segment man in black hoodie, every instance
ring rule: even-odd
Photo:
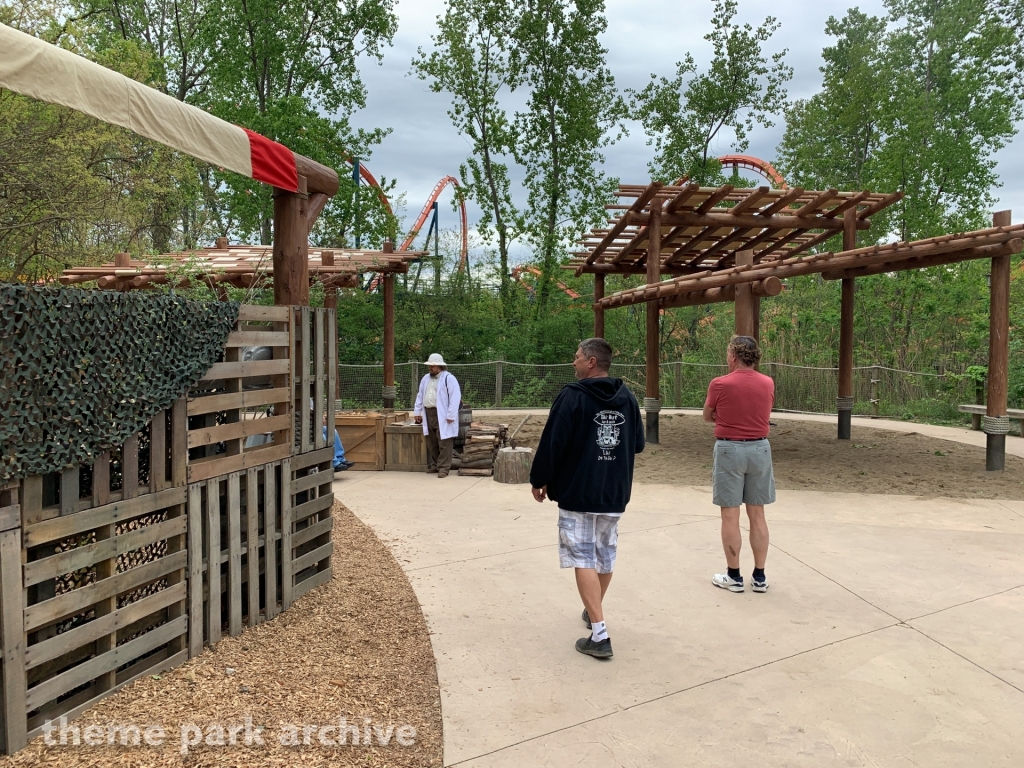
[[[635,454],[643,451],[645,441],[638,402],[621,380],[608,377],[613,351],[606,340],[593,337],[580,343],[573,362],[578,381],[565,386],[553,402],[529,475],[534,497],[540,503],[547,497],[559,504],[559,551],[561,568],[575,568],[576,581],[585,609],[582,616],[592,634],[575,642],[577,651],[602,659],[613,656],[601,605],[611,580],[616,556],[618,522],[630,498]]]

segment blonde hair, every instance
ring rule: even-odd
[[[728,346],[728,350],[732,351],[737,360],[746,366],[751,367],[757,364],[761,357],[761,352],[756,340],[749,336],[733,336],[730,341]]]

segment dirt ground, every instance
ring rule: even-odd
[[[966,498],[996,498],[1024,500],[1024,459],[1007,454],[1005,472],[985,472],[985,449],[928,437],[915,433],[903,433],[853,425],[853,440],[837,441],[834,424],[779,420],[770,435],[776,484],[779,489]],[[652,445],[637,457],[635,482],[690,486],[710,486],[713,439],[712,426],[703,422],[699,415],[661,413],[659,446]],[[517,444],[535,448],[547,416],[531,416],[516,436]],[[515,429],[522,417],[516,414],[501,417]],[[1008,440],[1022,439],[1011,435]]]
[[[339,503],[334,507],[334,580],[300,598],[289,611],[236,637],[227,637],[200,656],[169,672],[144,678],[95,706],[70,725],[102,727],[105,735],[108,724],[163,727],[167,736],[164,746],[46,746],[41,736],[15,756],[0,758],[0,767],[53,765],[62,768],[136,768],[164,766],[260,768],[274,766],[423,768],[442,765],[442,723],[436,669],[428,632],[416,596],[399,565],[374,533]],[[333,740],[337,732],[311,731],[311,746],[281,745],[282,736],[291,740],[286,725],[297,725],[297,741],[303,741],[303,726],[337,726],[341,717],[364,728],[367,718],[386,735],[389,725],[395,728],[386,747],[371,730],[372,746],[323,746],[317,743],[321,735]],[[262,726],[265,745],[219,745],[215,730],[211,744],[195,745],[182,754],[182,726],[195,725],[208,740],[213,726],[241,726],[251,717],[252,729]],[[397,744],[398,727],[415,727],[414,738],[407,729],[402,735],[408,746]],[[244,743],[245,731],[239,731],[236,740]]]

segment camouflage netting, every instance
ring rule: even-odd
[[[145,426],[152,416],[184,394],[221,356],[227,337],[237,321],[239,304],[232,302],[200,303],[172,295],[51,288],[4,284],[0,288],[0,481],[59,471],[75,465],[92,463],[99,452],[116,446]]]

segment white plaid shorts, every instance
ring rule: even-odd
[[[614,569],[617,551],[618,523],[621,515],[611,514],[585,513],[570,511],[559,508],[558,526],[559,532],[559,556],[561,568],[585,568],[596,569],[598,573],[611,573]]]

